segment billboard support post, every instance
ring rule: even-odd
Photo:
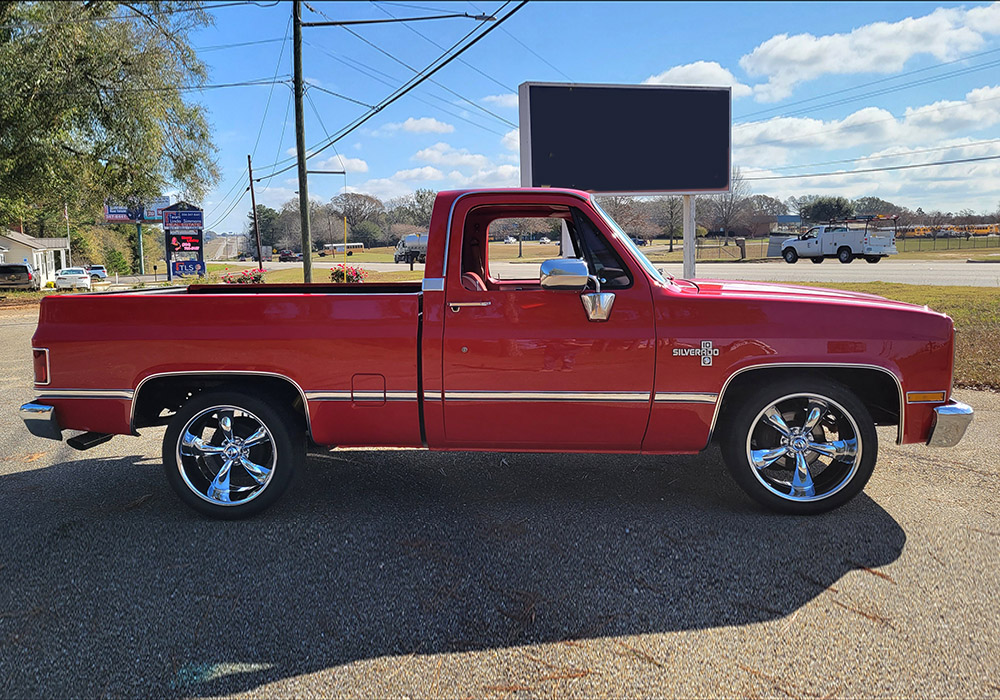
[[[145,275],[144,258],[144,253],[142,233],[142,225],[141,221],[137,221],[136,225],[137,227],[138,250],[139,256],[139,267],[140,275]]]
[[[695,276],[696,231],[695,214],[695,199],[693,195],[683,195],[683,268],[682,277],[689,280]]]

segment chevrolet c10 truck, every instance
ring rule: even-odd
[[[33,343],[36,399],[20,409],[28,429],[35,435],[61,440],[65,430],[85,431],[68,440],[78,450],[152,426],[166,425],[162,451],[167,481],[185,503],[209,517],[236,518],[259,512],[279,498],[310,446],[386,446],[457,450],[674,454],[698,453],[716,440],[729,471],[746,493],[768,508],[795,514],[815,514],[842,505],[862,490],[875,468],[878,446],[877,425],[897,425],[896,442],[950,446],[962,439],[973,409],[951,398],[954,339],[952,319],[929,309],[869,295],[821,289],[728,281],[675,279],[660,273],[588,193],[545,188],[442,192],[437,197],[429,233],[425,276],[421,283],[207,285],[44,298]],[[503,229],[532,222],[560,243],[560,257],[535,265],[499,265],[489,257],[490,228]]]

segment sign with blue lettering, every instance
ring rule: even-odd
[[[172,261],[171,265],[173,277],[184,276],[195,276],[193,275],[204,276],[206,273],[206,265],[204,261],[190,260]]]
[[[162,212],[164,229],[203,229],[203,211],[199,210],[191,211],[174,211],[164,210]]]

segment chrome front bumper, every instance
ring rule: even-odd
[[[33,403],[28,403],[21,406],[19,412],[21,417],[30,433],[40,437],[62,441],[62,431],[55,414],[55,407]]]
[[[971,407],[961,402],[951,400],[948,404],[934,408],[935,418],[927,444],[933,447],[951,447],[957,445],[962,438],[968,426],[974,418],[974,412]]]

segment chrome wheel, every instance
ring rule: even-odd
[[[796,502],[813,502],[831,497],[852,481],[862,460],[862,442],[858,425],[851,413],[831,398],[816,393],[797,393],[784,396],[770,403],[753,418],[746,440],[746,456],[757,480],[767,490],[780,498]]]
[[[267,425],[253,413],[234,405],[217,405],[203,409],[191,417],[180,431],[176,444],[176,465],[183,482],[194,495],[211,504],[221,506],[240,506],[252,501],[265,491],[272,479],[278,455],[275,439]]]

